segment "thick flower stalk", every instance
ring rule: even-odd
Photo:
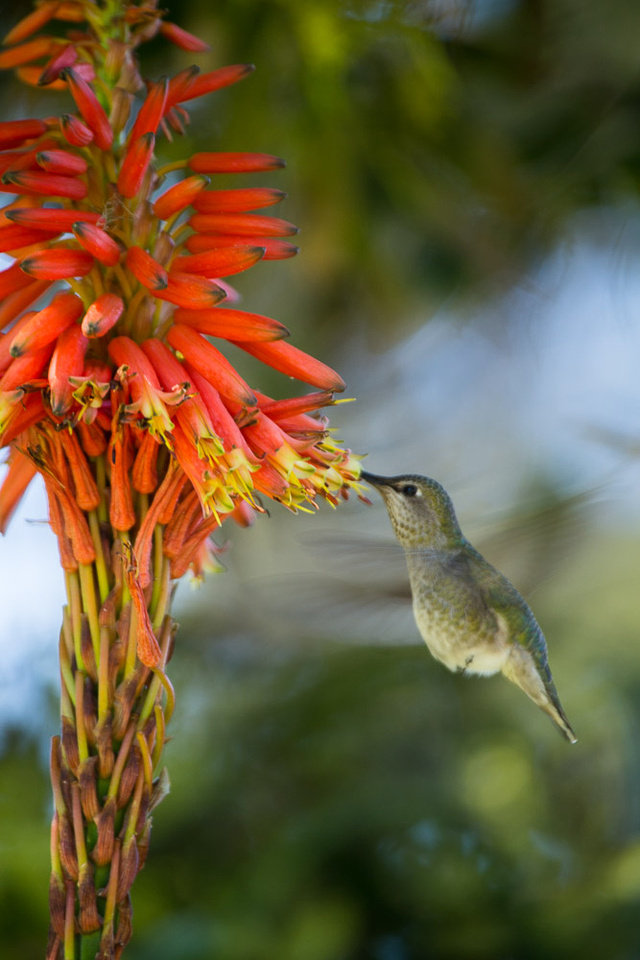
[[[0,212],[0,251],[12,258],[0,273],[0,441],[8,450],[8,467],[0,492],[0,530],[5,526],[31,479],[40,473],[46,487],[51,527],[57,537],[68,592],[60,639],[62,732],[52,743],[51,766],[55,811],[52,825],[49,958],[119,957],[131,934],[130,888],[148,853],[152,809],[168,790],[166,774],[158,772],[174,697],[166,672],[176,630],[169,610],[173,583],[190,569],[198,576],[216,560],[211,534],[229,517],[247,526],[267,496],[293,510],[314,507],[320,497],[335,505],[354,487],[359,494],[359,462],[331,438],[326,420],[315,413],[345,387],[337,373],[288,342],[288,331],[279,321],[232,306],[238,297],[226,280],[259,262],[293,256],[295,228],[285,220],[258,212],[279,203],[285,194],[269,187],[215,188],[215,175],[278,170],[283,161],[262,153],[199,153],[163,168],[156,165],[157,140],[182,132],[189,118],[184,103],[242,79],[252,68],[242,64],[200,74],[195,67],[144,85],[136,68],[135,47],[159,32],[186,50],[205,50],[200,40],[164,20],[152,2],[138,5],[121,0],[43,0],[5,39],[0,68],[14,68],[25,83],[67,92],[70,106],[62,116],[0,122],[0,190],[8,200]],[[214,342],[229,341],[268,366],[313,388],[299,396],[278,401],[250,386]]]

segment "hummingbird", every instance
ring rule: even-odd
[[[545,638],[528,604],[507,578],[487,561],[462,534],[451,499],[439,482],[419,475],[380,476],[363,471],[360,478],[374,487],[383,499],[397,538],[405,553],[413,600],[413,611],[418,629],[432,655],[452,671],[487,676],[501,672],[549,716],[570,743],[576,743],[577,739],[559,699],[548,663]]]

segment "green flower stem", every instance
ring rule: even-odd
[[[68,607],[70,615],[74,646],[75,657],[78,668],[84,670],[85,666],[82,651],[82,633],[81,600],[80,591],[77,574],[68,572],[66,574],[67,587]]]
[[[100,629],[98,619],[98,614],[96,597],[95,592],[95,583],[92,565],[80,564],[79,571],[80,586],[82,595],[83,607],[87,614],[95,659],[97,664],[99,662],[100,650]]]
[[[106,516],[108,485],[105,456],[93,458],[95,480],[103,498],[96,510],[86,514],[96,551],[96,560],[66,574],[67,599],[60,636],[61,704],[62,736],[53,739],[51,765],[55,810],[51,831],[50,934],[47,960],[109,960],[120,956],[131,934],[130,888],[146,856],[151,823],[148,812],[168,790],[167,772],[162,772],[160,786],[153,776],[161,761],[166,725],[175,705],[175,695],[164,669],[175,627],[169,613],[172,594],[170,562],[163,556],[163,527],[155,527],[152,549],[149,612],[163,655],[162,665],[151,671],[138,660],[138,617],[127,582],[133,557],[131,543],[149,508],[150,495],[136,498],[138,516],[135,529],[126,535],[110,528]]]
[[[103,551],[102,538],[100,534],[100,519],[97,511],[91,511],[88,516],[90,530],[96,554],[95,566],[98,584],[99,595],[101,603],[104,603],[109,593],[109,579]]]

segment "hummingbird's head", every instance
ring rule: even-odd
[[[404,548],[434,547],[444,549],[462,536],[449,495],[437,481],[420,475],[403,475],[391,477],[380,476],[363,471],[360,478],[374,486],[383,498],[398,540]]]

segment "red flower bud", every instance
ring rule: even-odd
[[[60,49],[51,59],[44,70],[39,73],[38,86],[44,86],[52,84],[58,80],[60,74],[64,69],[74,65],[77,60],[77,50],[73,44],[68,44]],[[62,82],[61,86],[66,89],[66,84]]]
[[[286,165],[284,160],[273,155],[258,153],[219,152],[215,153],[201,152],[193,155],[188,162],[190,169],[197,173],[244,173],[268,171],[284,167]]]
[[[124,310],[123,300],[117,295],[110,293],[104,293],[95,300],[88,309],[82,321],[82,330],[85,336],[91,338],[101,337],[117,323]]]
[[[184,356],[186,361],[218,390],[224,396],[246,406],[253,406],[256,402],[255,395],[229,362],[219,351],[194,329],[178,324],[170,328],[167,337],[170,344]]]
[[[47,36],[41,36],[6,50],[0,52],[0,69],[10,69],[45,57],[53,53],[58,48],[59,43],[52,38]]]
[[[341,377],[331,368],[283,340],[266,343],[260,343],[236,341],[237,345],[250,354],[263,362],[284,374],[323,389],[340,392],[344,390],[346,386]]]
[[[225,291],[213,281],[200,276],[171,271],[168,275],[168,283],[166,289],[156,290],[154,294],[158,299],[162,299],[180,306],[194,309],[203,308],[211,308],[225,298]]]
[[[217,307],[209,310],[193,310],[178,308],[174,313],[174,320],[178,323],[188,326],[204,334],[231,340],[271,341],[289,336],[289,331],[283,324],[266,316],[223,307]]]
[[[209,44],[175,24],[167,21],[162,21],[160,25],[160,31],[164,37],[182,49],[191,52],[204,52],[210,49]]]
[[[28,14],[13,27],[5,37],[2,44],[7,46],[19,43],[31,36],[55,16],[60,5],[56,0],[44,0],[46,1]]]
[[[20,268],[19,264],[15,263],[13,265],[0,272],[0,301],[4,301],[9,295],[28,286],[32,282],[32,278],[28,277]]]
[[[47,236],[51,238],[56,236],[60,231],[48,231],[45,235],[41,230],[33,229],[16,224],[9,224],[0,228],[0,252],[15,251],[31,245],[35,243],[41,243]]]
[[[40,377],[53,351],[53,341],[42,347],[34,349],[23,355],[17,357],[9,366],[0,380],[0,392],[8,392],[19,388],[31,381]],[[4,443],[8,443],[6,435],[2,438]]]
[[[197,232],[206,233],[224,234],[238,236],[272,236],[277,237],[293,235],[298,232],[298,228],[293,224],[283,219],[255,214],[239,213],[202,214],[197,212],[190,218],[189,223]]]
[[[84,276],[90,272],[94,263],[94,257],[86,251],[60,247],[43,251],[27,257],[21,261],[21,268],[30,275],[39,279],[58,280]]]
[[[126,255],[126,264],[138,281],[154,293],[167,287],[168,283],[167,271],[147,251],[140,247],[134,246],[128,249]]]
[[[41,120],[33,119],[29,120],[4,121],[0,123],[0,149],[11,149],[12,147],[21,145],[26,141],[39,137],[47,131],[47,125]]]
[[[19,188],[11,192],[27,195],[40,195],[52,197],[63,197],[75,200],[83,200],[87,193],[87,184],[76,177],[63,176],[46,172],[25,170],[23,171],[9,171],[2,176],[2,183],[9,186],[15,186]]]
[[[151,133],[155,135],[160,122],[164,113],[168,90],[168,78],[164,77],[156,83],[150,84],[146,97],[141,106],[128,137],[128,149],[145,134]]]
[[[62,133],[70,144],[74,146],[86,146],[94,140],[94,134],[91,128],[76,116],[69,114],[62,114],[60,118],[60,125]]]
[[[48,172],[53,173],[73,176],[86,172],[88,166],[86,161],[83,157],[65,150],[55,149],[50,149],[37,153],[36,158],[39,165]]]
[[[12,339],[10,351],[13,357],[18,357],[28,351],[37,350],[53,341],[69,326],[77,321],[83,312],[83,304],[79,297],[72,293],[65,293],[57,294],[49,305],[31,316],[29,320]]]
[[[80,113],[87,125],[93,132],[95,142],[99,149],[106,151],[110,148],[113,141],[113,133],[107,116],[96,95],[87,81],[83,79],[77,71],[72,68],[67,68],[61,74],[67,81],[72,95]]]
[[[249,246],[238,243],[237,245],[230,246],[191,256],[180,256],[173,261],[172,269],[184,273],[194,273],[210,279],[234,275],[249,268],[262,258],[264,250],[261,246]]]
[[[8,219],[22,226],[53,233],[69,232],[74,224],[80,221],[85,221],[89,223],[98,223],[101,218],[99,214],[88,211],[76,210],[68,210],[38,207],[30,208],[19,207],[9,211],[6,215]]]
[[[299,251],[298,247],[284,240],[271,237],[252,238],[243,237],[242,242],[254,246],[260,246],[264,251],[262,260],[274,260],[285,259],[295,256]],[[226,236],[218,234],[194,234],[187,238],[185,245],[190,253],[197,254],[212,250],[218,250],[226,246],[232,246],[238,244],[238,238],[233,236]]]
[[[114,266],[120,259],[122,251],[118,243],[97,225],[80,220],[73,225],[73,232],[81,245],[98,260],[107,266]]]
[[[195,199],[199,196],[210,181],[208,177],[201,175],[194,175],[181,181],[170,188],[157,198],[153,206],[153,213],[161,219],[166,220],[174,214],[193,204]]]
[[[266,188],[237,188],[225,190],[208,190],[201,192],[193,202],[194,209],[200,213],[233,213],[249,211],[273,205],[280,202],[286,198],[286,193],[278,189]]]
[[[146,133],[136,140],[131,142],[123,160],[117,182],[118,189],[122,196],[129,198],[133,197],[138,191],[144,178],[153,155],[155,144],[155,135],[151,133]]]
[[[74,323],[62,332],[58,338],[53,353],[49,367],[48,377],[51,394],[51,407],[55,416],[62,416],[68,409],[70,405],[74,388],[70,381],[70,377],[78,377],[83,373],[84,358],[88,343],[87,339],[84,335],[80,326]]]
[[[233,84],[241,80],[254,71],[254,64],[240,64],[227,66],[204,74],[196,74],[179,97],[172,90],[168,102],[169,106],[188,101]]]

